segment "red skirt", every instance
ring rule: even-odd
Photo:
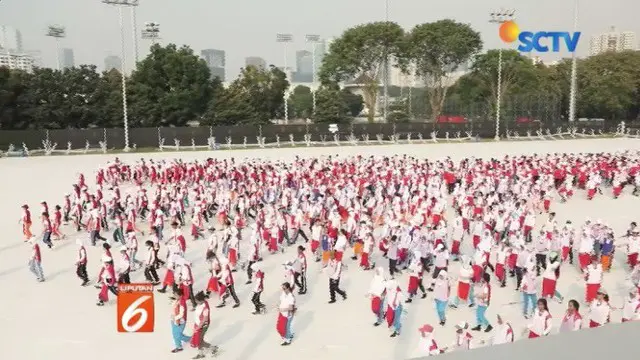
[[[460,300],[468,300],[470,292],[470,284],[468,283],[462,282],[458,282],[457,295]]]
[[[419,282],[419,278],[415,276],[410,276],[409,279],[408,290],[406,291],[410,294],[414,294],[417,293]]]
[[[556,285],[557,281],[552,279],[544,278],[543,277],[542,286],[542,297],[553,297],[555,293]]]
[[[566,261],[570,253],[571,248],[568,246],[563,246],[561,251],[562,261]]]
[[[479,235],[473,235],[473,236],[472,240],[474,249],[476,249],[480,241],[481,240]]]
[[[387,310],[385,315],[388,327],[390,327],[393,325],[395,318],[395,312],[391,306],[387,306]]]
[[[207,288],[206,290],[213,293],[215,292],[219,292],[219,288],[220,288],[218,279],[214,276],[211,276],[208,282]]]
[[[590,320],[589,324],[589,328],[596,328],[601,326],[602,325],[598,323],[593,321],[594,320]]]
[[[310,249],[312,253],[314,253],[318,250],[320,243],[318,240],[311,240],[311,244]]]
[[[343,252],[341,251],[335,251],[334,254],[335,260],[341,262],[343,257]]]
[[[167,271],[165,274],[163,281],[163,286],[171,286],[174,282],[174,274],[173,270],[167,269]]]
[[[433,214],[432,219],[432,224],[435,225],[439,224],[439,223],[441,219],[441,215],[439,214]]]
[[[628,254],[628,258],[627,261],[629,266],[633,268],[634,267],[637,265],[638,261],[638,253],[634,253],[632,254]]]
[[[534,338],[538,338],[541,337],[537,334],[531,331],[529,331],[529,333],[528,338],[532,339]]]
[[[191,337],[190,344],[191,347],[195,348],[199,348],[202,344],[203,333],[202,332],[202,328],[194,328],[194,331]]]
[[[505,268],[503,264],[497,263],[495,269],[495,274],[499,281],[501,281],[505,280],[505,274],[506,276]]]
[[[230,248],[228,252],[230,266],[235,267],[237,263],[238,258],[237,254],[237,250],[234,248]]]
[[[286,333],[288,318],[280,313],[279,312],[276,324],[276,329],[278,333],[282,338],[286,338]]]
[[[360,262],[360,266],[364,268],[368,268],[370,267],[369,258],[369,254],[365,252],[364,251],[361,255]]]
[[[191,294],[190,293],[189,286],[185,284],[181,284],[180,286],[182,290],[183,293],[181,299],[185,300],[186,301],[189,299]]]
[[[451,254],[454,255],[460,255],[460,241],[458,240],[453,240],[453,242],[451,248]]]
[[[473,280],[475,283],[479,283],[482,279],[483,270],[481,266],[473,264],[475,265],[472,266],[473,272]]]
[[[516,266],[518,254],[513,253],[509,255],[507,259],[507,264],[509,268],[510,269],[512,270],[516,268]]]
[[[102,284],[98,297],[100,301],[106,302],[109,300],[108,293],[108,289],[107,285],[103,284]]]
[[[613,188],[613,193],[614,197],[618,197],[620,196],[622,191],[622,187],[620,186],[616,186],[614,187]]]
[[[382,301],[379,296],[375,296],[371,298],[371,309],[373,313],[377,316],[380,316],[381,306]]]
[[[198,229],[196,225],[192,224],[191,227],[191,234],[193,237],[197,237],[199,234]]]
[[[596,193],[596,189],[588,189],[587,194],[588,199],[592,199],[595,195]]]
[[[598,290],[599,290],[601,285],[599,284],[586,284],[586,292],[585,299],[587,303],[589,303],[595,299],[597,295]]]
[[[591,258],[590,254],[586,253],[579,253],[578,255],[580,268],[584,270],[591,262]]]

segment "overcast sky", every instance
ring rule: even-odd
[[[331,37],[339,36],[345,28],[370,21],[385,20],[385,0],[236,0],[232,1],[210,0],[140,0],[137,14],[139,31],[144,22],[152,21],[161,23],[162,43],[189,44],[198,54],[204,48],[225,49],[227,58],[227,79],[235,77],[247,56],[259,56],[280,66],[283,62],[284,52],[282,46],[275,43],[276,33],[292,33],[296,40],[288,53],[289,64],[294,65],[294,50],[305,48],[304,35],[308,33]],[[0,0],[0,24],[15,27],[21,31],[25,49],[41,50],[44,65],[55,67],[55,41],[44,36],[47,26],[51,24],[61,24],[67,28],[67,38],[61,41],[61,46],[74,49],[76,64],[93,63],[102,69],[106,55],[120,55],[120,39],[117,9],[98,0]],[[522,30],[542,30],[571,31],[573,26],[574,0],[443,0],[389,0],[389,18],[408,29],[417,24],[447,18],[469,23],[481,33],[486,49],[501,46],[496,26],[487,22],[490,11],[501,7],[516,9],[516,20]],[[578,50],[581,56],[588,54],[590,35],[608,31],[611,25],[622,31],[634,31],[640,34],[640,0],[580,0],[580,14],[579,29],[583,34]],[[130,15],[126,10],[127,53],[129,68],[133,52]],[[141,58],[145,55],[149,44],[141,39],[139,45]],[[543,56],[544,60],[551,60],[567,53]]]

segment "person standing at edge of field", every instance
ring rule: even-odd
[[[293,334],[291,328],[292,321],[296,311],[296,301],[289,283],[286,282],[282,284],[282,293],[280,297],[280,302],[278,308],[279,311],[276,325],[276,329],[283,341],[280,345],[287,346],[291,344],[293,338]]]
[[[41,253],[39,245],[35,237],[32,237],[29,241],[32,245],[32,254],[28,264],[29,264],[29,268],[32,273],[36,276],[37,281],[42,282],[45,280],[41,264]]]

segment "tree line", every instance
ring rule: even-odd
[[[131,127],[184,126],[195,123],[206,125],[267,124],[276,119],[283,119],[286,111],[289,119],[309,119],[314,122],[339,123],[361,116],[373,121],[380,118],[381,84],[387,65],[420,80],[422,87],[389,87],[390,99],[387,121],[431,121],[442,115],[462,116],[480,120],[493,119],[499,96],[503,111],[502,120],[512,120],[519,117],[564,119],[568,113],[571,76],[571,60],[566,58],[553,65],[537,63],[514,50],[502,50],[502,93],[498,94],[498,50],[482,51],[481,35],[469,25],[447,19],[418,25],[407,31],[394,22],[373,22],[349,28],[330,45],[319,72],[320,86],[316,91],[301,85],[291,89],[285,73],[273,65],[265,68],[247,67],[226,87],[211,74],[205,62],[188,47],[152,45],[149,53],[126,78],[129,121]],[[91,64],[60,70],[37,68],[29,73],[0,67],[0,129],[43,129],[109,127],[122,127],[123,121],[121,74],[116,70],[101,73]],[[578,60],[577,66],[577,117],[636,120],[640,112],[640,53],[635,50],[616,53],[607,53]],[[454,80],[451,74],[469,64],[469,72]],[[359,92],[350,87],[340,88],[346,83],[359,83]]]

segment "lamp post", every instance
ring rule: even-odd
[[[56,51],[57,69],[62,70],[61,66],[59,40],[66,37],[66,31],[65,27],[58,25],[49,25],[47,31],[46,36],[53,37],[56,43]]]
[[[500,127],[502,87],[502,67],[503,63],[502,58],[502,47],[500,47],[499,50],[498,68],[497,91],[496,118],[495,142],[500,140],[499,126]],[[501,10],[499,11],[493,12],[490,14],[490,18],[489,22],[496,24],[503,24],[504,22],[512,20],[514,16],[515,10]]]
[[[129,136],[128,113],[127,105],[126,82],[126,62],[125,39],[124,19],[123,8],[129,6],[135,7],[139,4],[139,0],[102,0],[102,2],[108,5],[113,5],[118,7],[119,13],[119,19],[121,38],[121,58],[122,56],[121,65],[122,89],[123,111],[125,146],[124,151],[130,151],[129,142]]]
[[[132,36],[133,41],[134,61],[134,70],[137,66],[139,59],[138,35],[137,25],[137,21],[136,10],[138,4],[137,0],[134,6],[134,4],[130,5],[131,9]]]
[[[314,89],[312,93],[312,102],[313,116],[316,112],[316,102],[317,80],[317,73],[316,66],[317,68],[316,59],[316,48],[317,44],[321,41],[319,35],[309,34],[305,36],[306,41],[312,45],[312,81]]]
[[[142,39],[146,39],[151,40],[152,45],[155,45],[156,41],[161,38],[160,37],[160,24],[155,22],[146,22],[144,28],[141,33]]]
[[[287,80],[290,81],[289,77],[289,73],[287,65],[287,56],[288,44],[293,41],[293,35],[289,34],[278,33],[276,37],[276,42],[283,44],[284,52],[284,68],[283,68]],[[287,88],[284,95],[285,99],[284,110],[285,119],[285,123],[288,123],[289,117],[288,110],[288,106],[289,92]]]
[[[388,49],[385,48],[384,68],[383,79],[383,119],[385,123],[387,121],[388,111],[388,94],[389,72],[389,58]],[[389,19],[389,0],[385,0],[385,21],[388,25]]]
[[[570,87],[570,94],[569,113],[569,117],[568,121],[572,122],[575,121],[576,113],[576,103],[577,81],[577,56],[575,48],[572,54],[571,70]],[[579,0],[575,0],[574,7],[574,33],[576,32],[578,27],[579,5]]]

